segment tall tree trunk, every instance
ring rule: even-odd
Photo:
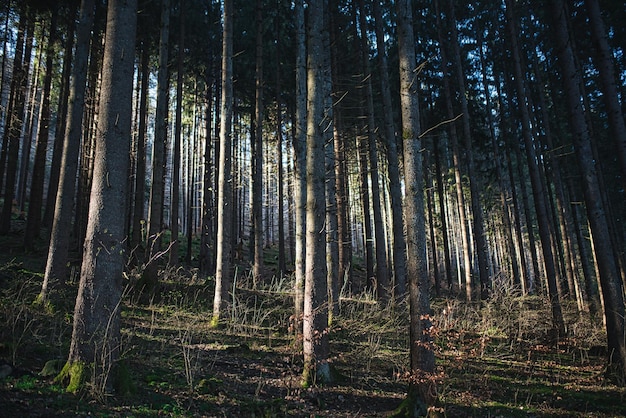
[[[545,267],[548,287],[548,294],[550,300],[555,337],[561,337],[565,335],[565,326],[557,286],[557,274],[554,257],[552,250],[550,227],[544,186],[540,175],[535,148],[532,136],[529,113],[528,109],[521,62],[513,11],[514,4],[513,0],[506,0],[506,8],[508,32],[510,38],[511,50],[513,57],[515,83],[522,120],[522,131],[526,153],[527,161],[533,194]]]
[[[489,276],[489,251],[484,230],[483,210],[480,202],[481,178],[476,172],[473,153],[472,135],[470,125],[470,117],[465,84],[465,77],[459,45],[460,41],[458,33],[455,13],[454,0],[448,0],[448,6],[450,14],[452,43],[454,59],[454,65],[456,74],[462,113],[462,118],[463,134],[465,146],[464,153],[466,158],[468,179],[470,188],[470,199],[473,218],[473,236],[476,248],[476,256],[478,264],[480,287],[480,295],[483,299],[487,297],[491,290],[491,280]]]
[[[211,127],[213,99],[212,89],[213,81],[207,78],[206,97],[205,120],[206,125],[204,154],[203,159],[203,181],[202,204],[201,239],[200,253],[199,257],[200,263],[200,270],[203,275],[208,276],[213,274],[215,268],[214,261],[214,252],[215,246],[213,220],[216,218],[214,212],[214,190],[212,179],[213,164],[212,163],[212,143],[213,133]]]
[[[128,170],[130,149],[134,58],[134,51],[137,5],[135,0],[109,0],[103,75],[100,100],[103,104],[100,115],[99,133],[96,138],[96,154],[93,185],[90,202],[90,212],[78,293],[74,313],[73,331],[68,360],[58,379],[69,380],[68,391],[76,392],[89,382],[93,382],[96,391],[102,394],[108,393],[115,386],[120,348],[120,320],[122,287],[126,248],[125,219],[120,214],[124,214],[127,200]]]
[[[426,238],[424,213],[424,196],[420,133],[419,108],[416,74],[415,38],[413,33],[411,1],[407,0],[396,1],[402,128],[402,135],[404,146],[404,173],[406,193],[403,207],[407,242],[407,276],[409,280],[410,326],[409,333],[411,377],[408,396],[399,409],[406,416],[426,415],[428,409],[435,401],[436,392],[434,379],[435,361],[431,331],[432,325],[430,314],[429,287],[425,244]]]
[[[43,284],[38,300],[44,304],[49,298],[53,300],[55,290],[67,276],[67,262],[69,249],[72,212],[76,188],[76,180],[83,116],[89,48],[91,29],[93,25],[95,0],[82,0],[81,4],[77,29],[76,48],[72,72],[68,110],[68,120],[63,138],[64,142],[59,184],[59,190],[56,197],[55,214],[53,221]]]
[[[158,280],[158,262],[161,254],[164,202],[165,174],[168,122],[169,56],[170,20],[170,0],[162,0],[161,7],[161,19],[159,49],[159,62],[157,82],[157,96],[154,139],[152,161],[152,172],[147,229],[146,263],[143,273],[139,291],[151,297],[157,292]]]
[[[31,184],[31,191],[30,195],[27,219],[24,235],[24,248],[29,251],[33,249],[34,241],[39,235],[41,224],[45,175],[46,155],[49,138],[49,125],[51,120],[50,109],[50,97],[52,81],[55,52],[55,46],[58,36],[57,31],[58,9],[54,8],[52,13],[49,30],[49,36],[46,48],[46,68],[44,79],[42,94],[42,103],[40,111],[39,127]]]
[[[303,324],[303,350],[304,358],[303,381],[304,385],[332,382],[329,360],[328,312],[326,248],[326,208],[324,134],[324,111],[325,99],[330,93],[325,77],[325,67],[328,63],[324,58],[324,33],[327,29],[324,25],[324,14],[327,8],[326,0],[313,0],[308,2],[309,7],[307,78],[307,133],[306,185],[307,189],[306,212],[306,237],[305,282]]]
[[[598,0],[585,0],[585,4],[588,14],[591,31],[591,35],[594,47],[596,66],[600,74],[600,78],[602,91],[602,96],[606,108],[609,124],[617,146],[618,158],[620,164],[622,177],[622,187],[626,187],[626,127],[620,102],[616,83],[615,66],[613,59],[613,54],[607,40],[607,32],[602,17]]]
[[[328,302],[329,307],[328,311],[329,317],[328,324],[331,325],[333,321],[339,314],[339,251],[336,174],[335,169],[334,136],[336,132],[333,125],[334,120],[333,81],[331,70],[332,61],[330,27],[334,18],[330,10],[330,1],[324,0],[327,5],[324,16],[324,24],[327,29],[323,31],[322,47],[324,64],[323,63],[324,93],[324,118],[321,122],[325,157],[325,188],[326,210],[326,251]]]
[[[59,181],[64,140],[63,140],[68,111],[70,75],[73,57],[72,53],[74,44],[76,25],[76,14],[79,1],[72,0],[68,6],[66,19],[68,24],[61,77],[61,84],[56,119],[55,136],[53,148],[53,152],[43,218],[42,222],[42,226],[51,228],[53,220],[56,198],[59,187]]]
[[[224,0],[223,9],[222,81],[221,97],[219,174],[217,216],[218,221],[217,234],[217,257],[215,281],[215,290],[211,325],[215,327],[219,324],[220,318],[228,306],[228,294],[232,277],[232,256],[233,212],[232,159],[232,127],[233,105],[233,69],[232,65],[233,51],[233,0]]]
[[[169,266],[177,266],[179,263],[179,250],[180,244],[179,239],[180,221],[179,223],[180,189],[181,151],[182,119],[183,95],[184,74],[183,76],[184,66],[185,11],[184,0],[181,0],[179,6],[179,41],[177,61],[177,79],[176,102],[175,127],[173,150],[171,196],[171,223],[170,227],[171,235],[171,244],[169,254]]]
[[[294,189],[295,245],[295,255],[294,268],[295,272],[294,297],[295,308],[294,313],[294,328],[298,334],[302,332],[301,328],[304,304],[305,261],[306,245],[306,204],[307,198],[306,175],[306,150],[307,92],[306,41],[304,3],[303,0],[295,0],[296,42],[296,105],[294,122],[295,128],[295,134],[293,139],[294,159],[294,177],[295,185]]]
[[[365,13],[364,0],[359,0],[359,22],[361,29],[361,55],[362,67],[365,86],[365,94],[367,117],[367,135],[369,166],[369,179],[371,184],[372,198],[372,205],[374,221],[374,226],[376,269],[376,288],[374,289],[377,293],[378,297],[384,301],[389,298],[389,275],[386,248],[386,238],[384,229],[381,205],[381,196],[378,166],[378,153],[376,139],[376,132],[371,71],[369,63],[369,54],[370,46],[368,40],[367,28]]]
[[[479,33],[479,54],[481,65],[481,73],[483,86],[485,97],[486,111],[488,115],[489,136],[491,141],[491,146],[494,157],[495,166],[498,182],[503,226],[503,230],[506,246],[506,252],[509,258],[512,276],[512,281],[515,286],[519,286],[524,296],[527,292],[526,283],[522,276],[516,254],[513,236],[513,229],[509,211],[508,196],[508,189],[505,178],[500,147],[498,143],[495,126],[496,126],[493,113],[493,108],[490,95],[489,83],[487,77],[487,64],[483,48],[484,46],[484,38]]]
[[[284,216],[284,183],[283,154],[282,107],[280,97],[281,82],[280,77],[280,65],[276,69],[276,112],[277,130],[276,145],[278,201],[278,246],[277,275],[282,278],[286,271],[285,237]],[[277,19],[276,23],[277,39],[280,39],[280,24]],[[276,61],[280,64],[280,51],[278,46]],[[277,41],[277,46],[280,44]]]
[[[253,251],[253,279],[255,287],[262,280],[263,274],[263,208],[263,123],[264,116],[263,101],[263,24],[262,13],[263,9],[262,0],[256,0],[255,18],[256,32],[255,102],[254,126],[255,130],[254,134],[250,139],[254,141],[253,145],[252,162],[253,171],[251,180],[252,182],[252,217],[254,234]]]
[[[598,265],[603,298],[605,306],[608,350],[609,354],[607,372],[608,377],[623,385],[626,380],[626,334],[623,284],[616,261],[602,196],[602,190],[599,185],[597,170],[592,151],[592,141],[585,119],[584,108],[581,102],[581,78],[580,71],[576,66],[567,25],[566,5],[560,0],[553,0],[550,9],[556,42],[556,50],[564,84],[566,101],[573,137],[574,148],[582,174],[585,203]]]
[[[396,294],[403,295],[406,289],[406,243],[404,235],[402,208],[402,193],[400,180],[399,161],[397,147],[397,141],[393,119],[393,111],[388,67],[384,41],[383,24],[379,2],[373,1],[376,37],[383,105],[384,127],[384,132],[388,163],[388,172],[392,214],[393,248],[392,254],[394,279],[393,283]]]
[[[134,184],[135,195],[133,213],[131,244],[131,249],[133,258],[139,256],[140,252],[143,247],[145,222],[145,205],[146,149],[147,111],[148,106],[149,80],[150,71],[149,62],[149,44],[146,36],[142,41],[140,56],[140,67],[139,71],[141,79],[140,84],[141,89],[139,102],[138,127],[136,150],[135,173],[135,186]]]
[[[465,208],[465,195],[463,189],[461,170],[460,166],[461,161],[457,130],[455,124],[450,123],[449,128],[450,144],[452,151],[453,168],[455,177],[455,185],[457,208],[459,218],[461,237],[461,245],[463,257],[463,266],[465,289],[465,296],[468,301],[472,301],[472,279],[471,248],[469,233],[469,223],[466,217]],[[443,33],[442,24],[438,7],[438,1],[435,0],[435,7],[437,11],[437,24],[441,58],[443,69],[448,66],[447,52],[445,48],[446,42]],[[450,85],[450,75],[444,74],[444,87],[447,115],[451,121],[454,117],[454,112],[452,104],[452,93]]]

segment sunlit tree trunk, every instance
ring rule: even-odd
[[[330,93],[325,77],[325,65],[329,64],[324,58],[324,14],[327,8],[326,0],[313,0],[308,2],[308,8],[307,91],[307,133],[306,183],[307,189],[306,212],[306,244],[304,310],[303,317],[303,351],[304,357],[303,384],[327,383],[331,381],[329,358],[328,312],[326,248],[326,218],[324,126],[329,123],[324,114],[325,99]]]
[[[123,281],[122,275],[126,256],[126,239],[124,214],[127,200],[128,171],[131,140],[132,88],[134,62],[134,50],[137,9],[135,0],[109,0],[107,19],[106,42],[100,100],[102,104],[98,134],[96,138],[96,155],[87,231],[79,287],[73,318],[73,329],[68,361],[57,379],[65,381],[69,380],[68,391],[77,392],[88,382],[94,384],[94,389],[102,394],[109,393],[116,385],[117,370],[120,353],[120,321],[122,285]]]
[[[262,15],[263,9],[263,5],[261,0],[256,0],[255,16],[256,34],[256,56],[255,79],[255,94],[254,135],[251,135],[252,145],[252,166],[253,170],[251,179],[252,185],[252,213],[253,241],[252,245],[253,253],[253,279],[255,286],[262,281],[263,273],[263,249],[264,239],[262,203],[263,203],[263,120],[264,118],[263,99],[263,19]]]
[[[476,249],[476,255],[480,285],[480,298],[486,298],[491,290],[491,280],[489,274],[489,261],[488,263],[489,252],[484,230],[483,210],[480,202],[481,182],[481,176],[477,175],[474,160],[471,128],[470,127],[470,117],[465,84],[465,74],[463,68],[459,44],[460,40],[458,34],[454,3],[454,0],[448,0],[449,17],[451,26],[451,30],[453,53],[454,57],[453,61],[459,90],[459,96],[461,104],[463,133],[464,141],[464,152],[467,165],[467,172],[470,189],[470,198],[472,213],[473,236]]]
[[[455,124],[450,123],[449,128],[450,144],[452,151],[453,168],[455,179],[455,186],[457,209],[459,219],[461,239],[461,247],[463,259],[463,267],[465,290],[465,296],[468,301],[473,300],[472,283],[471,244],[468,230],[469,226],[465,211],[465,198],[460,165],[461,161],[457,130]],[[446,43],[443,33],[442,23],[440,15],[438,11],[438,1],[435,0],[435,7],[437,11],[437,25],[442,65],[445,69],[448,65],[447,52],[445,47]],[[450,75],[444,73],[444,88],[447,116],[451,121],[454,117],[454,112],[452,104],[452,91],[450,85]]]
[[[400,181],[400,167],[397,148],[397,141],[393,119],[393,114],[387,57],[384,40],[383,25],[379,2],[372,1],[374,14],[376,37],[383,105],[384,127],[384,132],[388,163],[388,170],[392,217],[393,244],[392,259],[394,277],[393,284],[397,294],[404,294],[406,287],[406,243],[404,235],[402,208],[402,193]]]
[[[403,206],[407,241],[407,277],[409,281],[410,325],[409,335],[411,379],[409,385],[408,397],[398,411],[405,416],[422,416],[428,414],[428,407],[434,404],[436,395],[435,383],[433,376],[435,369],[435,359],[431,332],[432,326],[430,314],[429,281],[427,272],[424,194],[420,133],[419,108],[416,74],[415,38],[413,34],[411,0],[396,1],[402,128],[402,135],[404,146],[404,173],[406,192]]]
[[[211,326],[217,326],[222,315],[228,306],[228,295],[232,278],[232,258],[233,210],[232,163],[231,159],[233,102],[233,69],[232,65],[233,47],[233,0],[224,0],[223,11],[222,74],[221,108],[219,172],[217,215],[218,222],[217,231],[217,255],[215,282],[215,291],[213,305],[213,315],[211,321]]]
[[[389,295],[389,275],[386,248],[386,238],[384,229],[381,205],[382,194],[380,190],[378,163],[378,153],[376,139],[376,128],[374,110],[374,102],[371,72],[369,62],[369,47],[364,1],[359,0],[359,22],[361,29],[361,55],[366,105],[367,119],[367,138],[369,166],[369,180],[371,184],[373,218],[374,216],[374,226],[376,270],[376,288],[377,296],[383,300],[387,299]]]
[[[149,81],[149,45],[148,40],[144,38],[141,45],[139,74],[141,78],[140,83],[140,93],[138,119],[138,129],[136,142],[135,181],[134,189],[135,195],[132,219],[131,236],[131,250],[134,258],[139,256],[140,252],[143,247],[145,220],[145,202],[146,152],[147,110],[148,105]]]
[[[40,302],[45,303],[58,285],[62,284],[67,276],[67,264],[70,241],[70,235],[73,206],[76,188],[76,179],[82,127],[90,37],[93,24],[95,0],[82,0],[76,34],[76,48],[69,91],[68,116],[64,136],[60,137],[64,141],[58,192],[56,198],[54,215],[43,284],[39,297]]]
[[[306,231],[306,202],[307,198],[306,177],[306,141],[307,95],[306,45],[304,7],[303,0],[295,0],[296,49],[296,106],[294,123],[295,127],[295,135],[293,139],[294,159],[294,194],[295,242],[295,255],[294,268],[295,272],[294,299],[295,306],[294,319],[294,329],[300,335],[302,321],[304,298]]]
[[[483,87],[485,98],[486,112],[488,116],[489,135],[493,154],[498,184],[503,226],[503,230],[506,246],[506,252],[510,265],[512,276],[512,282],[517,286],[519,286],[523,294],[527,294],[526,282],[521,275],[514,244],[513,235],[513,228],[509,212],[508,195],[508,187],[505,181],[506,177],[503,168],[503,158],[496,133],[496,126],[493,113],[493,109],[488,80],[487,79],[487,65],[484,50],[484,38],[479,34],[479,53],[481,65],[481,72]]]

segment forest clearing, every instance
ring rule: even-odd
[[[626,25],[626,2],[610,0],[293,0],[3,0],[0,7],[0,415],[16,416],[401,417],[626,417]]]
[[[408,320],[406,303],[383,307],[366,294],[342,300],[340,313],[332,327],[330,339],[333,365],[338,376],[336,383],[305,388],[301,385],[302,355],[289,324],[294,309],[291,278],[275,279],[255,291],[249,288],[250,280],[243,277],[234,290],[232,317],[222,329],[209,328],[213,281],[199,279],[194,271],[166,271],[161,301],[146,306],[134,303],[127,294],[122,311],[123,337],[122,360],[128,374],[128,394],[112,397],[91,386],[83,396],[70,394],[54,379],[65,360],[71,333],[71,305],[61,307],[55,312],[45,312],[32,303],[41,285],[43,260],[31,257],[9,259],[8,254],[20,251],[2,245],[0,311],[0,358],[10,361],[17,370],[0,380],[0,402],[3,416],[188,417],[388,417],[401,404],[407,390],[408,356]],[[603,329],[591,327],[588,320],[580,317],[571,306],[565,308],[567,326],[572,336],[553,347],[547,340],[550,328],[549,311],[540,299],[503,291],[488,302],[470,306],[452,298],[434,300],[433,305],[437,325],[436,350],[441,377],[439,407],[450,417],[626,417],[626,389],[609,384],[603,378],[605,352]],[[49,360],[57,367],[41,373]]]

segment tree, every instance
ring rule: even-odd
[[[49,138],[51,118],[50,103],[54,60],[56,55],[55,48],[55,44],[58,37],[57,29],[58,13],[58,8],[54,7],[52,11],[49,29],[49,35],[46,48],[46,62],[39,123],[34,165],[31,182],[31,188],[26,227],[24,234],[24,246],[28,251],[33,248],[34,241],[39,235],[41,225],[45,174],[46,155]]]
[[[159,49],[159,64],[157,84],[157,96],[154,139],[152,162],[152,174],[149,205],[147,233],[146,263],[140,284],[144,289],[138,289],[150,296],[155,293],[158,282],[158,262],[161,255],[161,250],[163,219],[163,210],[165,186],[165,173],[168,117],[169,61],[170,15],[170,0],[162,0],[161,9],[161,19]]]
[[[303,381],[305,385],[317,383],[326,383],[331,381],[329,357],[327,274],[326,253],[326,221],[324,127],[329,122],[324,120],[324,108],[328,85],[325,78],[324,37],[324,15],[328,4],[323,0],[314,0],[309,2],[308,29],[307,76],[306,187],[307,192],[306,209],[306,246],[303,327],[303,348],[304,358]]]
[[[256,36],[256,45],[255,50],[256,54],[255,67],[255,101],[253,123],[253,129],[251,133],[252,149],[252,218],[252,230],[253,242],[251,243],[253,251],[253,280],[255,285],[262,281],[263,271],[263,214],[262,210],[263,194],[263,121],[264,117],[263,90],[264,86],[263,73],[263,17],[262,19],[263,7],[262,0],[256,0],[255,14]]]
[[[175,117],[175,127],[172,164],[171,199],[171,245],[169,255],[169,266],[178,266],[179,248],[179,224],[180,182],[181,158],[182,113],[183,101],[183,90],[184,78],[183,74],[184,66],[184,45],[185,29],[184,19],[185,13],[184,0],[180,0],[179,11],[179,40],[177,62],[176,112]]]
[[[217,255],[215,282],[215,290],[213,306],[213,316],[211,322],[212,326],[218,326],[221,314],[228,306],[228,294],[230,287],[232,272],[232,254],[233,212],[232,208],[233,200],[232,186],[233,177],[231,169],[232,165],[231,159],[233,100],[233,71],[232,67],[233,49],[233,0],[224,0],[223,11],[222,71],[222,77],[220,141],[219,174],[217,216],[218,221],[217,234]]]
[[[307,198],[306,177],[306,157],[307,153],[306,142],[307,73],[306,62],[306,50],[305,17],[303,0],[295,0],[296,38],[296,79],[295,94],[296,104],[294,125],[295,133],[293,140],[294,158],[294,190],[295,248],[294,273],[295,277],[294,288],[294,302],[295,306],[294,315],[294,326],[298,333],[301,332],[301,325],[304,301],[305,263],[306,235],[306,202]]]
[[[393,247],[392,255],[393,261],[394,283],[397,294],[404,294],[406,287],[406,246],[404,234],[402,207],[402,192],[401,188],[397,142],[393,118],[393,111],[387,59],[384,42],[384,36],[382,26],[382,19],[379,2],[373,1],[373,6],[377,47],[377,53],[379,61],[379,67],[383,105],[384,119],[384,134],[387,153],[389,183],[392,213]]]
[[[116,380],[120,350],[120,309],[122,289],[122,274],[125,262],[126,246],[125,219],[120,214],[125,212],[127,198],[128,170],[131,139],[131,109],[137,0],[109,0],[108,7],[102,82],[100,93],[101,112],[99,118],[99,129],[96,138],[95,162],[86,238],[78,293],[75,306],[72,337],[68,359],[57,380],[68,381],[67,391],[77,392],[88,380],[93,383],[96,390],[108,392],[115,388],[121,389],[121,381]]]
[[[72,70],[68,111],[68,119],[63,140],[63,151],[58,192],[56,196],[55,213],[53,221],[43,284],[39,297],[40,301],[45,303],[51,292],[67,274],[67,262],[70,239],[70,234],[66,233],[71,229],[72,211],[76,186],[76,177],[82,127],[90,37],[93,24],[95,0],[82,0],[77,28],[76,48]]]
[[[3,148],[7,147],[8,163],[6,169],[6,173],[3,208],[0,217],[0,234],[6,235],[10,232],[13,199],[15,195],[15,185],[19,147],[19,137],[22,129],[25,99],[33,38],[33,24],[29,23],[30,15],[27,5],[23,2],[20,7],[20,18],[13,65],[13,77],[11,83],[11,89],[3,142]],[[4,176],[4,170],[0,170],[0,174]]]
[[[599,183],[596,163],[593,158],[592,141],[586,121],[584,107],[581,101],[580,87],[582,83],[580,71],[576,65],[567,24],[567,9],[562,0],[552,0],[549,9],[552,19],[552,25],[555,35],[555,51],[559,58],[558,62],[563,78],[566,102],[575,151],[582,175],[585,205],[592,235],[605,309],[608,351],[607,377],[622,385],[626,384],[626,331],[623,282],[618,268],[602,196],[602,190]]]
[[[548,285],[549,297],[552,309],[554,331],[557,338],[565,335],[565,326],[557,286],[557,274],[552,247],[551,227],[549,221],[545,190],[539,169],[537,155],[531,129],[531,122],[528,107],[521,60],[513,11],[514,4],[512,0],[506,0],[507,24],[511,47],[514,69],[515,86],[521,114],[522,132],[526,154],[526,159],[529,171],[542,249]]]
[[[397,414],[413,417],[427,415],[436,398],[435,382],[433,376],[435,369],[435,359],[431,332],[432,324],[430,315],[429,280],[427,272],[424,194],[420,131],[418,94],[415,70],[416,66],[415,41],[412,23],[411,0],[398,0],[396,4],[400,83],[402,134],[404,149],[404,175],[406,191],[403,206],[406,232],[407,252],[407,274],[409,290],[410,318],[409,340],[410,348],[410,363],[411,373],[407,398],[398,409]]]

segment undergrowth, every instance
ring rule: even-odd
[[[338,376],[336,385],[301,388],[302,355],[296,336],[289,332],[293,301],[293,276],[276,277],[251,288],[250,280],[242,274],[231,292],[231,310],[223,328],[209,328],[214,280],[200,277],[196,270],[166,269],[161,274],[161,296],[145,306],[136,303],[127,293],[122,312],[122,360],[136,390],[131,395],[109,397],[94,403],[89,394],[69,395],[50,377],[38,373],[53,358],[62,364],[68,353],[71,334],[72,302],[49,311],[32,304],[41,287],[41,274],[13,261],[0,266],[0,355],[14,370],[0,380],[0,400],[9,415],[21,416],[34,411],[41,415],[162,416],[330,416],[386,416],[395,409],[406,395],[408,368],[408,307],[405,299],[381,305],[370,294],[342,295],[330,332],[332,365]],[[549,308],[540,296],[523,296],[513,288],[496,290],[490,300],[469,304],[454,298],[439,298],[432,302],[437,364],[443,375],[437,388],[441,406],[448,417],[478,416],[589,416],[606,417],[626,415],[625,390],[605,383],[602,376],[604,361],[595,351],[605,343],[602,325],[592,322],[586,313],[578,313],[574,304],[564,303],[568,337],[553,344],[549,338],[551,326]],[[74,291],[70,285],[66,297],[72,299]]]

